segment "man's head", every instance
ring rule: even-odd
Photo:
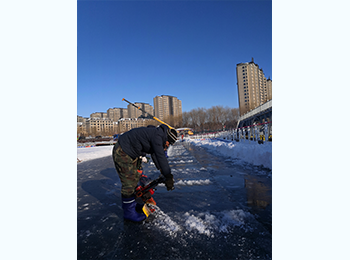
[[[174,129],[170,129],[170,127],[167,131],[168,142],[172,145],[176,142],[177,138],[177,131]]]

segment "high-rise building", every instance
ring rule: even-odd
[[[155,117],[159,118],[159,119],[163,120],[169,116],[180,116],[182,113],[182,101],[172,96],[163,95],[161,96],[156,96],[153,100],[154,105]]]
[[[147,117],[149,114],[152,115],[153,115],[153,107],[150,105],[146,103],[138,102],[133,103],[138,107],[139,107],[143,110],[147,112],[147,113],[144,112],[138,109],[134,106],[130,104],[127,107],[129,118],[137,118],[141,116],[143,117]]]
[[[266,79],[262,69],[260,69],[258,65],[254,63],[253,57],[251,62],[241,63],[237,64],[236,70],[237,74],[237,85],[239,100],[239,105],[240,115],[242,115],[272,99],[272,79]]]

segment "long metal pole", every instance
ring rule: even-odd
[[[175,129],[166,123],[162,121],[148,112],[144,110],[140,107],[139,107],[125,99],[124,97],[122,100],[123,101],[125,101],[131,105],[135,107],[143,112],[144,112],[150,115],[150,117],[151,115],[153,119],[163,124],[167,125],[170,129]]]

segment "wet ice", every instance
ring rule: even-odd
[[[90,159],[78,164],[78,185],[81,184],[81,188],[78,187],[78,225],[78,259],[220,259],[269,259],[271,255],[271,235],[262,225],[257,217],[246,204],[247,196],[252,203],[262,203],[244,192],[248,184],[250,189],[255,187],[251,182],[243,182],[251,172],[264,177],[265,169],[248,163],[238,158],[220,156],[219,150],[222,145],[217,145],[216,152],[218,156],[212,155],[206,151],[211,148],[200,149],[200,144],[195,145],[188,142],[178,142],[175,146],[171,146],[168,152],[170,166],[174,177],[175,191],[168,192],[163,184],[158,186],[154,198],[157,203],[156,210],[143,224],[132,224],[123,222],[120,201],[120,183],[116,174],[110,154],[104,155],[106,159],[96,160],[89,164]],[[148,163],[145,167],[145,174],[153,179],[159,177],[159,172],[153,164]],[[232,167],[236,167],[233,175],[229,173]],[[208,155],[204,162],[199,156]],[[80,149],[91,149],[89,148],[78,148],[78,157]],[[84,211],[87,203],[89,209]]]

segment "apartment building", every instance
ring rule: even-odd
[[[123,133],[128,131],[134,128],[142,127],[146,127],[149,125],[158,125],[159,123],[152,119],[136,118],[123,118],[119,120],[118,119],[117,129],[116,129],[118,133]]]
[[[145,118],[149,115],[153,115],[162,120],[169,116],[182,116],[182,102],[175,97],[171,96],[163,95],[154,98],[154,105],[157,109],[147,103],[137,102],[134,104],[141,109],[138,109],[130,104],[125,108],[108,108],[107,113],[103,112],[96,112],[91,114],[89,119],[78,116],[77,119],[78,124],[77,127],[78,135],[84,134],[86,136],[90,135],[94,136],[99,135],[111,135],[115,133],[122,133],[130,130],[134,128],[152,125],[158,126],[160,124],[156,120]],[[170,121],[168,123],[170,124],[175,123]]]
[[[154,107],[154,116],[162,120],[166,119],[169,116],[180,116],[182,113],[182,101],[176,98],[176,97],[165,95],[161,95],[163,96],[157,96],[153,99]]]
[[[115,126],[114,122],[110,119],[106,118],[90,118],[86,120],[86,132],[90,135],[111,135],[115,133]]]
[[[112,121],[117,122],[119,119],[124,118],[129,118],[128,109],[122,108],[111,108],[107,110],[107,118],[111,119]]]
[[[254,63],[253,57],[251,62],[241,63],[237,64],[236,68],[237,78],[237,85],[239,100],[239,105],[240,115],[242,115],[272,99],[272,79],[266,79],[262,69],[260,69],[258,65]]]
[[[90,113],[90,118],[97,118],[95,119],[99,118],[104,119],[102,118],[107,118],[107,113],[103,112],[96,112],[91,114]]]
[[[154,113],[154,111],[153,106],[149,105],[148,103],[136,102],[135,105],[140,108],[141,109],[139,109],[134,106],[130,104],[127,107],[129,118],[137,118],[141,116],[143,117],[147,117],[149,115],[153,115]],[[139,110],[142,109],[143,111]],[[147,112],[142,112],[145,111]]]
[[[87,135],[86,126],[86,122],[88,119],[89,118],[85,118],[81,116],[77,116],[77,133],[80,137],[80,135],[85,135],[83,136]]]

